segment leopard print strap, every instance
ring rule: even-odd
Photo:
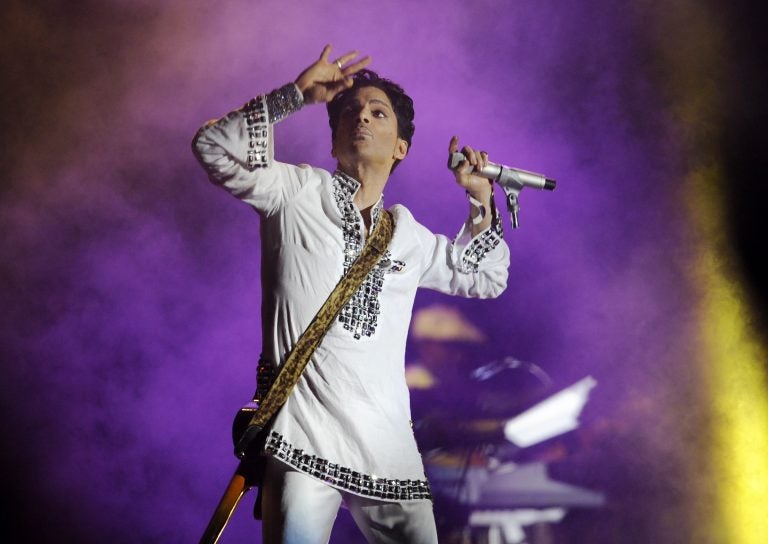
[[[362,284],[369,272],[386,252],[394,230],[394,221],[390,211],[384,211],[359,256],[322,306],[308,327],[298,340],[280,369],[277,376],[265,397],[261,401],[249,424],[263,428],[285,402],[295,386],[315,349],[320,345],[325,334],[342,308]]]

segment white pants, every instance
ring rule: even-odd
[[[343,500],[356,523],[370,544],[437,544],[437,534],[431,500],[389,502],[366,498],[341,491],[294,469],[270,456],[268,460],[262,488],[262,544],[324,544],[329,541],[333,525]]]

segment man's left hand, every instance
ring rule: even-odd
[[[469,146],[464,146],[461,151],[467,159],[458,165],[453,171],[457,183],[476,199],[484,203],[488,201],[492,192],[492,182],[485,178],[470,172],[478,171],[488,165],[488,154],[484,151],[476,151]],[[458,136],[453,136],[450,141],[449,146],[449,154],[453,153],[458,151]]]

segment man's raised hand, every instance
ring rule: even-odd
[[[352,76],[372,62],[368,55],[345,67],[345,65],[358,57],[358,51],[353,51],[339,57],[333,61],[329,61],[331,45],[329,44],[324,47],[319,59],[300,74],[295,82],[302,93],[306,104],[331,101],[336,94],[352,86],[353,82]]]
[[[463,146],[462,151],[467,160],[462,161],[453,172],[457,183],[471,194],[475,198],[479,200],[484,201],[489,198],[492,191],[492,181],[471,172],[480,170],[488,165],[488,154],[484,151],[479,152],[468,146]],[[458,136],[453,136],[449,143],[449,155],[458,151]]]

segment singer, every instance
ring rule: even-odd
[[[454,180],[469,196],[469,216],[454,240],[429,232],[402,204],[389,207],[396,227],[387,251],[329,329],[271,427],[264,453],[268,458],[262,491],[263,543],[327,543],[342,500],[369,543],[437,543],[430,490],[411,427],[409,397],[404,375],[405,344],[416,290],[421,286],[464,297],[496,297],[506,288],[510,253],[502,238],[500,218],[493,203],[491,182],[469,171],[487,165],[487,155],[464,146],[465,161],[454,171]],[[396,165],[407,157],[414,132],[412,100],[400,86],[366,69],[371,59],[352,52],[330,61],[331,45],[293,82],[249,101],[243,107],[203,126],[193,140],[193,151],[213,182],[259,212],[261,240],[262,354],[259,363],[262,381],[281,365],[289,351],[352,262],[384,213],[383,191]],[[337,164],[334,172],[304,164],[290,165],[274,160],[273,128],[280,120],[313,103],[326,103],[331,131],[330,151]],[[449,152],[458,152],[458,137],[450,139]],[[259,391],[270,384],[258,383]]]

